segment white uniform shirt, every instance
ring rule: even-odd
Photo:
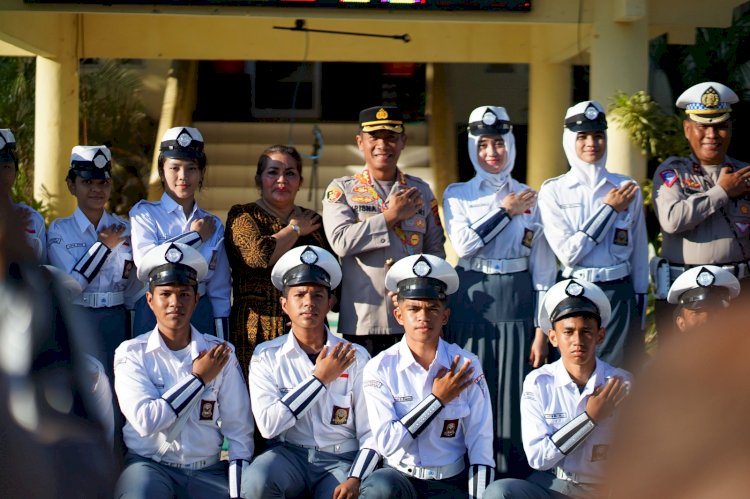
[[[628,372],[611,366],[597,358],[595,370],[581,393],[566,370],[561,360],[543,366],[533,371],[525,378],[521,402],[521,424],[524,449],[530,466],[538,470],[547,470],[560,466],[567,474],[576,474],[576,480],[583,483],[598,483],[602,481],[614,425],[615,417],[611,417],[598,423],[590,435],[566,457],[551,440],[552,435],[576,417],[585,411],[587,399],[598,385],[604,384],[607,376],[617,376],[630,382],[632,377]]]
[[[80,209],[77,208],[72,216],[57,219],[50,224],[47,241],[49,258],[50,263],[73,277],[80,285],[84,293],[123,292],[126,309],[132,309],[138,293],[143,286],[137,278],[130,238],[130,226],[128,222],[117,216],[109,213],[105,210],[96,229]],[[97,242],[99,232],[114,224],[125,225],[125,230],[122,234],[126,239],[107,254],[105,244]]]
[[[210,268],[203,282],[206,286],[206,293],[210,300],[215,318],[228,317],[230,312],[231,274],[223,242],[224,234],[224,226],[219,218],[200,208],[196,201],[189,217],[185,216],[183,208],[172,199],[168,194],[164,193],[159,202],[140,201],[130,210],[130,219],[132,226],[133,255],[137,267],[148,251],[167,241],[183,242],[192,246],[202,254]],[[216,224],[215,233],[206,241],[202,242],[197,233],[189,229],[192,221],[208,216],[214,217]]]
[[[138,455],[149,458],[156,454],[165,438],[166,434],[177,419],[175,411],[161,395],[186,377],[191,376],[193,362],[202,351],[207,351],[222,342],[216,337],[200,333],[191,326],[190,354],[182,361],[165,344],[156,328],[122,344],[116,349],[114,362],[115,388],[121,411],[127,420],[123,430],[124,441],[128,449]],[[225,435],[229,442],[229,461],[239,459],[250,460],[253,454],[253,420],[245,383],[236,357],[233,352],[228,363],[200,396],[200,402],[193,407],[180,433],[163,457],[163,461],[185,464],[219,456]]]
[[[25,229],[25,235],[27,242],[31,247],[36,257],[40,264],[46,264],[48,260],[47,253],[46,228],[45,221],[41,214],[29,206],[24,203],[19,203],[15,204],[15,209],[22,209],[31,213],[29,223]]]
[[[315,365],[300,346],[292,332],[256,346],[249,367],[249,381],[251,401],[259,432],[267,439],[277,438],[294,444],[321,447],[339,444],[350,439],[359,439],[360,448],[375,449],[362,390],[362,374],[365,364],[370,358],[366,350],[361,346],[353,344],[357,351],[355,362],[336,380],[325,388],[325,394],[312,402],[312,406],[297,419],[288,406],[281,399],[297,388],[311,380]],[[326,343],[329,353],[342,340],[328,331]],[[346,419],[340,417],[346,412]]]
[[[581,183],[572,172],[545,181],[539,192],[538,202],[545,234],[550,245],[560,262],[568,267],[605,268],[628,262],[635,293],[647,293],[649,284],[648,244],[643,207],[642,193],[639,188],[627,209],[617,214],[615,221],[599,244],[582,230],[587,222],[603,205],[602,200],[610,190],[632,180],[630,177],[605,171],[604,180],[595,190]]]
[[[468,182],[451,184],[446,189],[443,196],[444,219],[450,242],[459,258],[510,259],[525,257],[529,258],[529,265],[534,291],[545,291],[555,282],[557,269],[555,257],[544,236],[538,207],[534,206],[529,212],[513,217],[508,225],[495,237],[485,245],[482,239],[470,226],[493,212],[497,212],[503,199],[512,192],[521,192],[529,187],[511,178],[499,191],[476,175]]]
[[[390,462],[426,467],[448,465],[457,461],[468,452],[469,464],[495,466],[493,444],[493,421],[490,397],[478,358],[454,344],[439,340],[436,357],[427,371],[415,361],[404,337],[399,343],[383,351],[366,364],[364,374],[364,391],[366,396],[367,408],[378,451]],[[466,358],[471,359],[475,381],[456,398],[447,404],[418,436],[415,440],[399,420],[432,393],[433,380],[442,367],[450,368],[454,355],[461,355],[460,366]]]

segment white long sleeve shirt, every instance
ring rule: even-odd
[[[138,281],[134,264],[130,236],[130,224],[122,218],[104,211],[97,227],[93,225],[80,209],[76,208],[72,216],[57,219],[50,224],[47,240],[48,246],[48,255],[50,263],[64,271],[76,280],[84,293],[124,292],[125,307],[132,310],[136,298],[143,284]],[[126,239],[112,250],[98,240],[99,232],[114,224],[126,226],[122,235]]]
[[[196,378],[191,374],[193,362],[200,353],[222,343],[217,337],[200,333],[192,326],[189,355],[182,358],[166,346],[157,328],[123,343],[116,350],[114,363],[115,389],[121,410],[126,419],[123,435],[127,449],[148,459],[155,455],[164,441],[167,433],[178,417],[180,398],[174,387],[185,386]],[[229,441],[229,461],[240,459],[249,461],[253,454],[253,418],[245,383],[236,357],[233,352],[228,363],[200,394],[200,401],[191,408],[187,420],[180,433],[162,459],[170,463],[188,464],[219,456],[224,438]]]
[[[158,203],[143,200],[134,205],[130,212],[130,218],[132,234],[133,254],[136,266],[138,266],[147,252],[162,243],[170,241],[188,244],[200,252],[206,260],[209,269],[203,282],[206,286],[206,293],[210,300],[215,318],[228,317],[230,312],[231,276],[228,260],[224,246],[224,226],[218,218],[194,204],[191,214],[186,218],[183,208],[165,192]],[[197,232],[189,230],[193,220],[210,216],[215,219],[216,229],[211,237],[203,242]]]
[[[249,368],[250,395],[258,429],[266,439],[279,438],[292,444],[320,447],[335,445],[350,439],[358,439],[361,448],[375,449],[362,390],[362,371],[370,357],[366,350],[358,345],[353,345],[357,352],[355,361],[339,378],[325,387],[313,376],[314,364],[300,346],[292,332],[256,346]],[[342,340],[327,330],[326,346],[329,352]]]
[[[643,207],[642,193],[639,189],[626,210],[616,214],[613,208],[604,205],[603,199],[611,189],[633,180],[627,176],[605,171],[604,180],[594,189],[580,182],[572,172],[547,180],[540,188],[538,202],[547,241],[562,265],[569,267],[602,268],[629,262],[632,281],[635,293],[647,293],[649,283],[648,244]]]
[[[495,466],[493,446],[493,421],[490,397],[478,358],[454,344],[439,340],[435,359],[427,371],[416,362],[404,338],[399,343],[382,352],[367,363],[364,373],[364,390],[370,422],[375,438],[378,451],[390,462],[426,467],[452,464],[468,452],[469,464]],[[455,355],[461,355],[460,365],[466,359],[470,359],[474,368],[475,381],[456,398],[443,407],[423,431],[414,439],[401,419],[431,394],[433,381],[441,368],[449,368]]]
[[[561,467],[567,474],[576,474],[576,480],[585,483],[598,483],[602,481],[615,420],[614,416],[598,423],[589,436],[566,456],[552,441],[552,435],[585,411],[588,398],[597,386],[604,384],[607,376],[617,376],[628,382],[632,380],[631,374],[597,359],[595,369],[582,392],[568,374],[561,360],[543,366],[532,371],[524,380],[520,409],[523,445],[530,467],[539,470],[546,470]]]
[[[451,184],[446,189],[443,196],[444,219],[450,242],[459,258],[512,259],[524,257],[529,258],[529,268],[532,278],[532,283],[535,291],[546,291],[555,282],[557,269],[555,257],[544,235],[538,206],[534,206],[529,212],[512,217],[506,227],[495,237],[485,242],[476,230],[476,225],[499,213],[502,200],[512,192],[522,192],[530,187],[511,178],[500,191],[477,176],[467,182]]]

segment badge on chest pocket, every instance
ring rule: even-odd
[[[533,231],[529,229],[524,229],[524,235],[522,241],[522,245],[530,249],[532,248],[532,246],[534,238],[534,231]]]
[[[628,230],[624,229],[616,228],[615,230],[613,244],[623,246],[627,246],[629,242]]]
[[[133,269],[134,265],[134,261],[132,260],[126,260],[123,266],[122,279],[128,279],[131,271]]]

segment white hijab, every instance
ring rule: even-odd
[[[583,184],[588,186],[593,189],[597,187],[605,178],[606,171],[605,167],[607,158],[607,149],[599,160],[594,163],[588,163],[579,158],[576,152],[576,143],[577,131],[570,130],[566,124],[563,133],[563,147],[572,171],[578,180]],[[568,119],[577,115],[584,115],[583,122],[586,119],[585,112],[587,108],[593,107],[603,115],[605,111],[598,101],[583,101],[569,108],[566,113],[565,117],[566,123]],[[589,120],[593,120],[598,117],[595,116]],[[583,121],[578,121],[579,125]],[[606,141],[606,131],[604,131]]]
[[[482,106],[477,108],[470,114],[469,121],[468,148],[470,159],[478,177],[499,190],[503,188],[508,182],[513,169],[516,155],[515,139],[511,128],[507,133],[500,134],[500,129],[495,129],[491,126],[493,117],[499,121],[511,122],[504,107],[490,106]],[[506,151],[506,159],[498,173],[490,173],[482,168],[479,161],[477,145],[481,137],[490,135],[501,135],[503,139]],[[476,129],[473,124],[487,127]]]

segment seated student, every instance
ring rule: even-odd
[[[253,455],[253,422],[249,399],[243,377],[231,345],[213,336],[200,333],[190,322],[198,301],[197,286],[205,276],[208,267],[202,255],[190,246],[179,243],[164,243],[145,255],[138,270],[139,278],[148,283],[147,302],[158,321],[154,329],[120,345],[115,352],[115,387],[121,410],[127,421],[123,430],[125,443],[128,449],[122,473],[117,484],[115,497],[154,498],[193,497],[238,497],[243,465]],[[229,464],[219,459],[225,437],[229,443]]]
[[[318,246],[299,246],[286,252],[273,267],[271,277],[273,285],[282,292],[281,307],[291,320],[291,332],[256,346],[250,363],[249,374],[250,395],[257,426],[264,438],[274,439],[269,448],[255,459],[243,475],[242,494],[244,498],[306,497],[343,499],[358,497],[360,483],[375,467],[380,457],[374,449],[362,388],[362,371],[370,356],[363,347],[347,342],[332,334],[325,325],[326,315],[333,303],[332,291],[341,281],[341,270],[335,256]]]
[[[538,318],[540,326],[548,333],[551,343],[560,350],[561,359],[531,372],[525,379],[521,403],[523,444],[530,466],[536,470],[526,480],[514,479],[497,480],[486,492],[502,498],[589,498],[607,496],[602,483],[611,440],[616,406],[628,395],[631,377],[629,372],[611,366],[596,357],[596,347],[604,340],[605,330],[602,326],[610,320],[611,306],[604,292],[596,285],[580,279],[569,279],[556,283],[544,297]]]
[[[677,306],[674,312],[674,320],[676,328],[681,332],[692,331],[708,324],[711,318],[717,318],[719,313],[730,306],[729,301],[737,297],[740,292],[740,282],[732,273],[720,267],[712,265],[702,265],[691,268],[680,275],[670,287],[667,298],[668,303]]]
[[[364,383],[368,414],[378,450],[384,457],[384,467],[375,471],[362,484],[360,496],[364,498],[471,497],[482,497],[486,486],[494,479],[493,422],[490,397],[478,359],[472,354],[441,339],[442,328],[448,320],[447,296],[458,289],[458,279],[455,269],[446,261],[436,256],[420,254],[406,257],[396,262],[386,274],[385,284],[388,291],[397,292],[397,306],[394,311],[395,319],[405,328],[405,335],[400,342],[377,355],[365,366]]]

